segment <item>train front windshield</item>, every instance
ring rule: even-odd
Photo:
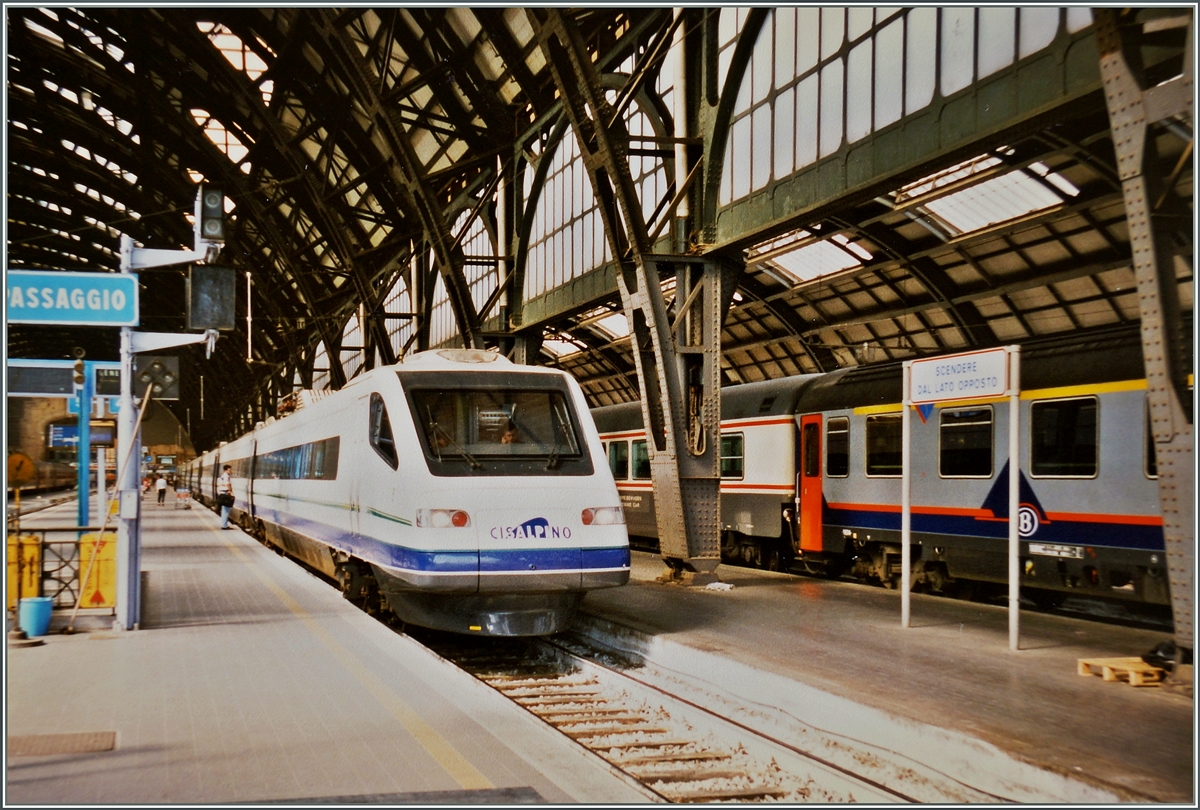
[[[557,379],[540,375],[520,375],[536,378],[523,385],[452,387],[443,384],[435,389],[416,384],[406,386],[414,418],[431,471],[436,475],[451,476],[474,475],[591,475],[594,469],[567,389]]]

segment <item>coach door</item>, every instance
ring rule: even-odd
[[[822,479],[821,450],[822,418],[821,414],[802,415],[800,429],[800,461],[797,479],[799,506],[799,530],[801,551],[823,551],[822,528]]]

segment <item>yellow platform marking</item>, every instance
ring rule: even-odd
[[[290,595],[256,566],[251,566],[251,570],[280,600],[287,608],[305,624],[355,677],[406,729],[463,789],[489,789],[495,786],[461,754],[418,715],[384,683],[344,647],[324,628]],[[243,551],[226,540],[226,544],[243,562],[251,562]]]

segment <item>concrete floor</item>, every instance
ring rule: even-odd
[[[46,636],[44,646],[6,649],[6,716],[10,750],[6,763],[6,804],[85,804],[298,802],[467,803],[587,802],[624,803],[647,801],[643,792],[524,710],[342,600],[338,592],[238,531],[218,531],[218,517],[204,509],[180,510],[155,505],[152,496],[144,504],[144,610],[141,630]],[[115,751],[13,757],[14,737],[115,731]],[[72,524],[74,504],[41,514],[26,523]]]
[[[1020,650],[1008,650],[1008,611],[1001,607],[912,594],[910,628],[900,626],[900,593],[866,585],[721,566],[717,575],[733,589],[713,590],[656,582],[664,567],[657,556],[636,552],[632,582],[624,588],[589,593],[583,607],[588,615],[637,632],[667,662],[666,641],[691,670],[704,669],[706,679],[719,684],[722,662],[735,662],[742,677],[723,686],[733,691],[754,672],[769,673],[811,690],[808,694],[843,699],[905,721],[946,730],[989,744],[1019,761],[1112,790],[1132,801],[1194,802],[1195,759],[1193,741],[1196,726],[1193,700],[1158,688],[1139,688],[1076,674],[1078,657],[1138,657],[1169,637],[1167,633],[1022,611]],[[839,720],[812,706],[804,710],[820,722],[836,724]],[[690,654],[703,652],[705,664]]]

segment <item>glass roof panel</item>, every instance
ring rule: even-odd
[[[1052,207],[1062,202],[1062,198],[1044,185],[1028,176],[1024,171],[1016,170],[927,203],[924,207],[955,229],[960,235]]]
[[[1079,190],[1072,183],[1040,162],[1035,162],[1026,167],[1006,171],[1002,159],[995,154],[978,156],[921,179],[898,190],[893,196],[898,205],[917,201],[924,197],[930,198],[919,206],[933,214],[947,226],[951,236],[959,236],[1062,204],[1064,198],[1078,196]],[[1001,148],[1007,156],[1013,154],[1013,149]],[[1033,174],[1044,178],[1044,182],[1034,179]]]
[[[558,359],[562,359],[580,353],[581,351],[580,347],[568,339],[570,336],[563,332],[559,337],[548,337],[543,340],[542,347],[553,355]]]
[[[844,235],[839,234],[830,239],[812,242],[796,249],[775,256],[769,260],[772,267],[780,271],[792,282],[798,284],[839,272],[862,266],[864,261],[872,258],[870,253],[859,246],[851,243]]]

